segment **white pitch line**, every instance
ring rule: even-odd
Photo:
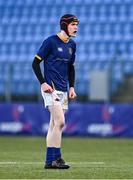
[[[5,165],[7,164],[11,165],[9,164],[22,164],[26,165],[37,164],[43,164],[43,162],[24,162],[10,161],[5,162],[7,161],[3,162],[0,162],[0,164],[4,165],[5,163]]]
[[[77,164],[82,165],[83,163],[83,165],[96,164],[105,164],[105,162],[67,162],[74,165]]]
[[[12,164],[16,165],[14,164],[18,165],[16,164],[21,165],[27,165],[38,164],[42,164],[45,162],[26,162],[12,161],[2,161],[1,160],[0,165],[10,165]],[[106,163],[104,162],[67,162],[70,163],[72,165],[93,165],[91,164],[98,165],[102,165]]]

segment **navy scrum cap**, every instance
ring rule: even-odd
[[[79,24],[79,22],[78,18],[74,15],[70,14],[66,14],[62,16],[60,20],[60,26],[61,30],[64,30],[69,37],[67,26],[68,28],[68,25],[72,22],[78,22]]]

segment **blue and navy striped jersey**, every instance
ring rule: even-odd
[[[42,43],[42,44],[37,54],[37,58],[38,56],[41,61],[43,58],[44,62],[44,73],[45,81],[50,85],[53,87],[53,83],[55,89],[61,91],[67,91],[68,81],[68,71],[69,65],[74,63],[75,59],[76,46],[75,42],[71,39],[66,43],[62,40],[56,35],[54,35],[49,37]]]

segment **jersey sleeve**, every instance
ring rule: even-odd
[[[49,38],[45,40],[44,41],[38,51],[36,55],[36,56],[39,60],[43,60],[44,59],[50,54],[52,46],[51,41]]]

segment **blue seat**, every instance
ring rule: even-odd
[[[69,12],[78,16],[80,20],[79,31],[76,39],[77,45],[77,52],[76,61],[78,62],[77,73],[78,82],[76,86],[79,93],[83,94],[88,93],[85,86],[89,84],[89,73],[91,69],[104,69],[109,68],[109,61],[123,60],[126,62],[122,72],[126,75],[133,73],[132,63],[133,61],[133,45],[132,41],[133,27],[133,13],[132,9],[133,5],[133,1],[127,0],[122,1],[120,0],[92,0],[83,0],[73,0],[64,0],[62,4],[62,0],[38,0],[34,2],[31,0],[24,0],[26,1],[17,0],[15,3],[11,0],[6,1],[2,0],[0,2],[0,15],[2,18],[0,32],[0,52],[2,61],[11,62],[17,61],[17,66],[13,71],[13,92],[16,91],[17,82],[19,86],[17,90],[18,94],[23,92],[26,86],[29,94],[33,91],[35,92],[36,88],[30,83],[31,77],[34,82],[36,80],[31,69],[31,63],[35,55],[43,40],[49,35],[54,34],[60,30],[59,23],[59,18],[65,13]],[[112,88],[113,86],[115,90],[120,82],[121,84],[122,75],[118,64],[115,63],[112,65],[114,74]],[[1,74],[6,74],[7,69],[3,69]],[[116,51],[121,51],[121,55]],[[83,82],[80,84],[80,79]],[[18,82],[22,79],[21,83]],[[0,91],[2,92],[2,87]]]

